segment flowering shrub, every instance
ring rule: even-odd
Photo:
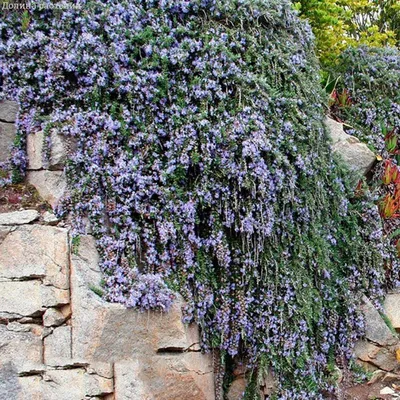
[[[201,329],[203,350],[220,349],[224,361],[240,356],[252,371],[246,397],[257,398],[257,382],[270,367],[278,380],[277,399],[317,399],[334,390],[328,375],[336,362],[344,363],[351,355],[352,343],[362,331],[363,323],[357,312],[360,291],[372,296],[380,296],[385,279],[380,248],[380,236],[360,228],[362,202],[349,202],[346,180],[332,158],[323,122],[323,99],[309,25],[299,21],[287,1],[159,0],[112,1],[80,0],[81,10],[32,10],[24,27],[11,12],[0,24],[0,71],[4,84],[4,96],[14,96],[20,104],[18,127],[20,141],[14,161],[15,169],[28,134],[54,129],[76,141],[78,147],[66,166],[70,192],[58,211],[72,215],[76,234],[84,233],[85,217],[90,219],[100,252],[107,299],[143,309],[169,309],[174,292],[179,291],[187,301],[185,322],[197,321]]]
[[[385,241],[385,257],[390,286],[399,285],[399,278],[400,262],[398,253],[400,234],[399,228],[400,224],[400,171],[399,164],[400,144],[399,140],[400,128],[400,50],[393,48],[371,48],[363,46],[355,49],[348,49],[342,54],[339,66],[333,74],[340,75],[338,87],[332,99],[332,112],[340,119],[345,122],[349,133],[368,143],[380,156],[384,160],[376,168],[375,179],[371,180],[369,190],[374,191],[383,222],[383,230]]]
[[[350,96],[348,103],[335,109],[335,114],[352,127],[347,131],[368,143],[378,152],[383,155],[387,152],[392,153],[396,146],[395,140],[400,128],[400,51],[395,48],[372,48],[365,46],[348,49],[343,53],[339,62],[339,67],[334,71],[334,75],[340,75],[338,91],[343,90]]]

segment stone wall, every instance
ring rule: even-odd
[[[119,305],[106,303],[95,293],[101,279],[94,239],[90,236],[83,237],[75,255],[70,253],[68,229],[46,225],[37,211],[18,211],[0,215],[0,393],[7,393],[7,399],[44,399],[48,400],[101,399],[133,400],[156,399],[170,400],[175,399],[213,399],[213,379],[211,358],[200,353],[197,326],[185,327],[181,321],[182,300],[178,298],[169,314],[136,312]]]
[[[186,326],[181,322],[183,301],[178,297],[169,313],[141,312],[103,301],[99,295],[101,277],[94,237],[88,236],[80,237],[80,244],[71,252],[69,227],[50,212],[27,209],[0,214],[0,399],[37,400],[78,400],[82,399],[127,400],[214,400],[214,380],[211,355],[201,354],[197,325]],[[71,144],[52,131],[50,160],[45,164],[42,159],[43,133],[28,136],[28,182],[34,185],[40,194],[52,207],[56,206],[66,187],[63,171],[65,158]],[[5,102],[0,105],[0,123],[14,126],[16,108],[14,103]],[[13,128],[8,127],[6,131],[1,131],[0,153],[6,162],[12,141],[3,140]]]

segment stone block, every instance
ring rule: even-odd
[[[43,222],[48,225],[56,225],[59,223],[59,219],[51,212],[47,211],[43,214]]]
[[[27,179],[29,183],[33,185],[37,190],[40,196],[51,205],[54,209],[57,205],[59,201],[64,194],[66,190],[66,180],[63,171],[55,171],[41,170],[39,171],[28,171],[27,175]]]
[[[46,365],[53,366],[61,366],[71,363],[71,326],[62,326],[54,329],[53,333],[47,336],[44,340],[44,361]]]
[[[188,328],[181,322],[182,317],[181,308],[184,301],[178,297],[169,313],[163,313],[155,312],[141,313],[133,309],[127,309],[121,305],[107,303],[89,289],[91,285],[100,286],[101,274],[98,266],[99,258],[96,249],[94,239],[90,236],[82,236],[77,255],[71,255],[71,279],[73,343],[73,358],[80,358],[90,361],[99,361],[110,362],[128,359],[135,357],[139,354],[155,354],[158,350],[165,351],[171,349],[183,351],[199,342],[198,331],[197,327]]]
[[[139,360],[132,359],[131,361],[120,361],[115,363],[114,368],[115,378],[114,376],[115,394],[115,400],[146,400],[155,397],[150,397],[144,381],[139,376],[141,369]]]
[[[329,117],[328,116],[325,120],[325,124],[328,129],[328,132],[333,146],[334,145],[341,141],[345,141],[347,140],[349,135],[345,133],[344,129],[343,128],[343,124],[336,121]]]
[[[40,216],[39,212],[35,210],[24,210],[22,211],[18,211],[7,213],[0,213],[0,225],[10,226],[11,225],[17,225],[28,224],[38,219]]]
[[[29,281],[10,281],[0,282],[0,313],[3,313],[3,317],[8,313],[12,319],[12,316],[39,316],[44,311],[42,307],[41,282],[36,280]]]
[[[351,173],[352,180],[356,182],[360,178],[368,173],[376,161],[376,156],[368,147],[365,143],[360,142],[360,140],[353,136],[346,134],[343,129],[343,125],[327,117],[326,122],[327,129],[332,141],[332,146],[334,153],[338,154]]]
[[[240,376],[233,380],[233,381],[229,387],[226,397],[227,400],[241,400],[243,399],[243,395],[246,389],[247,384],[247,380],[242,376]]]
[[[70,294],[69,290],[59,289],[52,286],[42,286],[41,289],[42,303],[43,307],[58,307],[68,305],[70,302]]]
[[[169,400],[214,400],[214,383],[213,370],[210,357],[207,357],[197,352],[190,352],[186,353],[179,353],[167,356],[156,356],[128,361],[120,361],[115,363],[115,400],[141,400],[146,399]]]
[[[368,299],[364,297],[363,302],[361,309],[365,316],[365,337],[372,342],[382,346],[394,345],[398,343],[398,338],[394,336],[379,313]]]
[[[102,396],[113,393],[114,389],[114,383],[112,378],[107,378],[94,374],[85,374],[85,390],[87,396]]]
[[[16,119],[18,111],[18,105],[16,102],[7,100],[3,100],[1,101],[0,102],[0,121],[4,122],[13,123],[17,120]]]
[[[113,378],[114,374],[113,369],[113,364],[104,362],[92,362],[87,368],[87,373],[90,374],[95,374],[102,377],[107,378]]]
[[[79,369],[61,370],[49,370],[41,376],[30,376],[18,377],[8,372],[7,378],[13,376],[13,379],[8,379],[2,383],[2,369],[0,369],[0,388],[7,387],[7,391],[1,391],[0,396],[1,400],[11,399],[16,400],[81,400],[85,399],[85,392],[84,369]]]
[[[28,324],[22,324],[18,322],[14,321],[13,322],[9,322],[6,326],[7,326],[7,330],[17,332],[30,332],[32,328],[32,325]]]
[[[384,371],[392,371],[396,369],[399,365],[399,364],[396,358],[395,352],[390,351],[389,349],[376,346],[373,344],[366,341],[358,341],[355,346],[354,351],[355,355],[359,360],[370,363]]]
[[[27,376],[25,377],[20,377],[18,380],[20,390],[17,392],[15,397],[9,397],[6,399],[27,400],[45,400],[42,389],[42,376]]]
[[[53,170],[61,170],[64,168],[68,153],[70,153],[71,149],[74,145],[71,138],[68,138],[57,133],[56,130],[52,130],[50,137],[51,149],[50,155],[49,164],[46,168]]]
[[[75,146],[71,138],[67,138],[57,133],[55,129],[50,133],[49,144],[50,147],[49,158],[45,163],[43,159],[44,139],[45,140],[43,132],[38,132],[34,134],[28,135],[27,140],[28,170],[38,170],[42,169],[57,170],[63,170],[68,155]]]
[[[51,308],[47,309],[43,316],[43,323],[45,327],[50,327],[59,326],[63,324],[66,321],[67,317],[59,310],[54,308]]]
[[[42,386],[43,400],[80,400],[85,398],[85,370],[82,368],[75,368],[77,369],[59,370],[50,370],[45,373],[43,377]]]
[[[15,227],[10,226],[6,226],[0,225],[0,244],[4,241],[7,236],[11,231],[15,230]]]
[[[45,329],[42,325],[39,325],[40,321],[36,318],[36,323],[32,322],[33,323],[22,323],[15,321],[9,322],[7,325],[7,330],[15,332],[30,332],[34,335],[38,337],[42,337],[43,334]],[[25,318],[22,318],[22,319],[18,321],[21,321]]]
[[[27,135],[27,153],[28,159],[27,170],[39,170],[43,168],[43,162],[42,157],[44,136],[42,131]]]
[[[42,361],[42,341],[40,337],[30,330],[28,331],[21,331],[9,330],[6,325],[0,325],[0,365],[4,365],[6,363],[11,363],[17,374],[26,374],[45,370]]]
[[[384,302],[384,310],[391,323],[395,329],[400,329],[400,293],[393,293],[387,295]]]
[[[14,142],[16,134],[16,129],[14,124],[10,123],[6,123],[0,122],[0,163],[6,162],[10,160],[11,154],[11,147]]]
[[[68,234],[67,230],[53,227],[38,225],[30,225],[28,226],[22,226],[8,233],[0,245],[0,278],[33,278],[38,277],[43,278],[44,284],[53,286],[62,289],[69,289],[69,283]]]
[[[21,397],[17,397],[21,394],[21,386],[18,377],[18,372],[14,365],[10,362],[0,361],[0,400],[6,399],[5,395],[7,395],[7,399],[21,399]],[[32,397],[25,397],[30,399]]]

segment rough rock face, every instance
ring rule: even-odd
[[[49,158],[45,163],[43,159],[43,153],[45,137],[42,131],[35,134],[28,135],[27,140],[28,164],[28,170],[39,170],[43,169],[54,170],[63,170],[68,154],[74,146],[72,139],[68,141],[66,138],[59,134],[54,130],[52,130],[49,137],[50,145]]]
[[[48,162],[44,163],[43,159],[44,143],[45,138],[43,132],[38,132],[27,137],[28,170],[27,177],[28,182],[36,188],[42,198],[48,202],[54,209],[66,190],[66,179],[63,170],[67,156],[68,144],[65,139],[53,130],[49,138],[51,143]]]
[[[357,343],[354,350],[354,353],[359,363],[364,369],[371,370],[380,369],[384,371],[393,371],[398,369],[400,365],[397,356],[400,345],[399,338],[390,329],[378,311],[368,299],[364,297],[364,303],[361,310],[364,314],[365,318],[365,338]],[[362,176],[367,174],[375,162],[376,157],[366,144],[362,143],[356,138],[345,133],[343,129],[343,125],[328,117],[326,120],[326,125],[331,138],[333,151],[340,157],[351,173],[351,179],[355,184]],[[394,328],[400,328],[400,295],[387,295],[384,306],[386,313]]]
[[[231,383],[227,395],[227,400],[241,400],[242,398],[247,385],[247,380],[242,376],[237,378]]]
[[[392,325],[395,329],[400,329],[400,293],[391,293],[386,296],[384,304],[384,310]]]
[[[399,364],[397,360],[395,350],[393,352],[386,348],[382,348],[371,343],[367,341],[358,341],[355,347],[355,355],[362,361],[371,364],[376,367],[382,370],[387,371],[392,371],[396,369]]]
[[[12,280],[8,281],[0,281],[0,320],[2,316],[8,316],[11,318],[16,318],[26,316],[37,316],[41,314],[43,310],[42,303],[42,299],[41,284],[39,280],[17,281]]]
[[[18,110],[18,105],[16,102],[7,100],[2,100],[4,101],[0,101],[0,120],[1,122],[14,123],[16,120],[16,118]]]
[[[15,140],[16,130],[14,124],[0,122],[0,163],[6,162],[9,160],[11,153],[10,148]]]
[[[14,123],[15,122],[18,110],[18,106],[16,102],[4,100],[6,101],[0,101],[0,163],[7,162],[11,154],[10,152],[10,148],[14,141],[16,133],[16,129]]]
[[[31,373],[34,371],[43,371],[42,358],[42,348],[41,331],[40,326],[26,325],[14,326],[11,324],[6,325],[0,325],[0,355],[1,365],[10,363],[17,372],[18,374]]]
[[[115,364],[115,378],[116,393],[123,393],[121,396],[117,395],[117,400],[139,400],[148,399],[167,400],[186,399],[196,400],[213,399],[214,397],[212,382],[212,366],[201,353],[186,353],[184,354],[169,355],[146,357],[140,357],[133,361],[120,361]]]
[[[27,178],[28,182],[34,186],[37,190],[42,198],[48,202],[54,209],[66,190],[66,182],[65,177],[62,171],[37,170],[39,171],[28,171]]]
[[[365,369],[372,370],[378,369],[389,372],[397,370],[400,367],[397,355],[400,348],[399,338],[390,329],[378,311],[368,299],[364,297],[363,302],[362,311],[365,317],[365,338],[356,343],[354,353],[358,361]]]
[[[98,266],[98,256],[92,236],[82,236],[77,254],[70,256],[68,230],[56,227],[37,224],[28,224],[33,218],[8,217],[0,214],[0,218],[15,221],[18,225],[0,226],[0,323],[0,388],[10,399],[73,400],[101,398],[105,399],[214,400],[213,369],[210,356],[204,355],[199,351],[199,334],[196,326],[185,327],[181,321],[183,300],[178,298],[169,314],[162,314],[154,312],[143,313],[104,301],[89,288],[100,287],[101,275]]]
[[[32,222],[38,219],[40,216],[39,212],[35,210],[24,210],[22,211],[17,211],[8,213],[4,213],[0,214],[0,225],[18,225],[27,224]]]
[[[367,174],[375,162],[376,158],[375,154],[369,149],[365,143],[360,142],[360,140],[350,135],[346,134],[343,128],[343,124],[341,124],[328,117],[326,120],[326,125],[328,128],[332,142],[332,146],[334,153],[338,154],[344,163],[348,168],[352,174],[352,178],[355,182],[362,176]]]
[[[45,285],[50,285],[60,289],[69,289],[69,277],[67,273],[68,265],[68,234],[67,230],[55,227],[36,225],[27,225],[16,228],[8,233],[0,245],[0,278],[19,279],[42,278]]]
[[[399,340],[391,331],[379,313],[368,299],[364,297],[364,303],[362,307],[362,310],[365,316],[365,336],[368,340],[381,346],[387,346],[398,344]]]

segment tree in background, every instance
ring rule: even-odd
[[[386,45],[395,45],[400,36],[399,28],[400,16],[400,4],[395,0],[388,0],[384,1],[380,0],[338,0],[343,7],[351,13],[351,17],[348,23],[348,33],[350,34],[349,43],[351,45],[366,44],[370,46],[380,47]]]
[[[309,20],[316,38],[317,52],[323,67],[333,66],[342,51],[349,46],[353,47],[362,44],[377,47],[398,44],[400,37],[400,4],[395,0],[382,1],[378,0],[301,0],[295,3],[295,8],[299,11],[301,16]]]
[[[328,65],[332,64],[339,54],[347,47],[346,38],[347,27],[345,21],[349,19],[349,12],[341,6],[337,4],[337,0],[302,0],[295,3],[295,8],[299,11],[301,16],[309,21],[312,27],[316,40],[316,48],[317,54],[323,65]]]
[[[397,44],[399,43],[400,39],[400,2],[397,0],[387,0],[381,14],[382,22],[383,24],[387,24],[390,30],[394,32],[396,36]]]

